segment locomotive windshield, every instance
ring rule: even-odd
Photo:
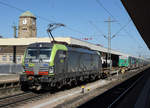
[[[27,52],[26,58],[37,59],[49,59],[50,58],[51,50],[52,49],[28,49]]]

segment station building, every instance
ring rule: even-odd
[[[21,63],[23,56],[24,50],[25,52],[26,46],[21,44],[19,39],[26,38],[36,38],[37,34],[36,23],[36,18],[31,12],[27,11],[23,13],[22,13],[19,18],[18,33],[18,38],[15,39],[11,38],[0,38],[0,64],[5,63],[13,63],[13,52],[14,46],[15,46],[17,42],[19,44],[16,47],[16,61],[17,63]],[[30,39],[27,40],[30,41]],[[14,40],[16,41],[11,41]]]
[[[23,58],[25,49],[26,49],[29,44],[37,42],[51,42],[51,39],[47,37],[45,38],[37,38],[36,20],[36,18],[31,12],[27,11],[22,14],[21,15],[19,18],[18,33],[18,37],[16,38],[0,38],[0,64],[4,64],[13,63],[14,48],[15,46],[16,52],[15,51],[16,57],[16,63],[19,64],[20,64]],[[55,38],[56,41],[60,41],[65,42],[69,44],[75,44],[88,47],[94,50],[97,50],[101,52],[102,57],[102,61],[105,61],[107,57],[107,48],[105,48],[101,46],[93,44],[88,42],[82,41],[81,40],[69,37],[59,37]],[[116,59],[117,62],[118,56],[119,55],[123,55],[128,56],[128,54],[125,54],[118,51],[111,50],[112,55],[112,59]],[[115,64],[117,64],[116,62]]]

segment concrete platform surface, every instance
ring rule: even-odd
[[[9,82],[19,81],[19,75],[17,74],[0,74],[0,83]]]
[[[150,108],[150,67],[145,73],[142,79],[136,84],[134,88],[130,90],[128,94],[126,94],[122,100],[114,107],[117,108]]]
[[[82,91],[82,87],[75,87],[77,88],[73,88],[68,90],[58,92],[54,94],[52,94],[46,98],[40,100],[32,103],[27,104],[23,106],[20,106],[20,108],[52,108],[57,106],[57,105],[69,100],[70,100],[81,95],[83,95]],[[92,83],[86,84],[84,89],[85,89],[84,93],[86,93],[90,92],[99,87],[101,87],[110,83],[112,81],[104,80],[99,80],[97,81]]]

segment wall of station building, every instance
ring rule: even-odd
[[[0,64],[9,64],[13,63],[13,46],[0,46]],[[16,63],[18,64],[22,63],[23,55],[24,57],[24,52],[26,48],[26,46],[16,46]]]
[[[11,53],[6,53],[4,54],[0,54],[0,64],[8,64],[13,63],[13,54]],[[24,55],[18,54],[16,56],[16,63],[19,64],[21,63],[23,56]]]

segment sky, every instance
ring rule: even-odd
[[[0,35],[1,35],[5,38],[12,38],[13,36],[13,30],[12,26],[17,25],[18,27],[19,16],[25,11],[29,11],[34,14],[37,18],[37,37],[48,37],[48,35],[46,31],[48,27],[48,24],[53,23],[60,23],[65,24],[65,27],[62,27],[58,28],[52,32],[55,38],[56,37],[71,37],[79,39],[88,38],[92,38],[92,40],[85,40],[88,42],[96,44],[100,44],[105,47],[107,47],[108,41],[108,40],[103,37],[108,35],[108,23],[106,22],[110,16],[112,21],[111,26],[111,36],[115,35],[115,36],[111,41],[111,48],[118,51],[136,56],[140,55],[146,57],[150,57],[150,52],[148,48],[141,37],[132,21],[129,20],[131,20],[128,14],[122,4],[120,0],[0,0]],[[4,3],[9,5],[9,6],[4,5]],[[123,28],[121,31],[119,29]]]

